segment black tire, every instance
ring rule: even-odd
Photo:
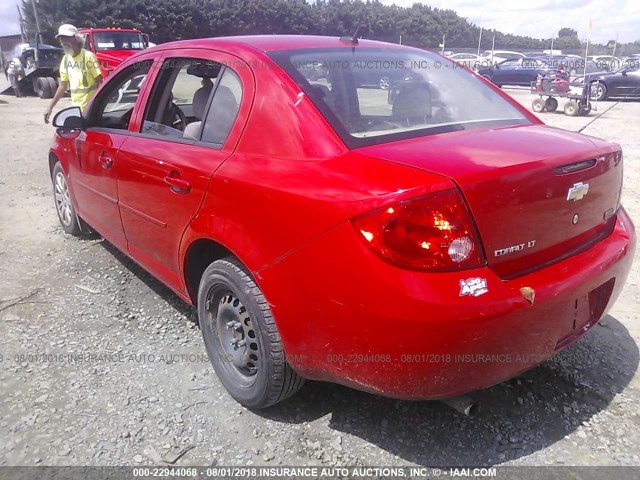
[[[41,94],[40,98],[44,99],[48,99],[53,97],[53,93],[51,90],[49,82],[48,82],[46,77],[42,77],[40,78],[41,84]]]
[[[236,401],[249,408],[265,408],[281,401],[296,393],[303,385],[304,379],[295,372],[287,362],[280,337],[268,304],[261,291],[239,261],[231,256],[214,262],[205,270],[200,283],[198,294],[198,313],[201,330],[209,359],[222,384]]]
[[[48,82],[51,95],[52,96],[47,98],[52,98],[54,97],[58,87],[58,85],[56,81],[53,77],[46,77],[46,81]]]
[[[484,74],[480,76],[484,77],[483,78],[492,83],[493,83],[492,77],[490,75]]]
[[[564,105],[564,113],[569,116],[577,116],[579,113],[580,109],[578,103],[572,100],[571,100]]]
[[[543,98],[537,98],[533,100],[532,105],[532,110],[537,113],[544,111],[545,107],[545,102],[541,99]]]
[[[595,101],[601,101],[606,99],[607,95],[607,88],[605,84],[601,82],[593,82],[591,85],[591,99]]]
[[[580,114],[583,115],[588,115],[591,111],[592,108],[590,103],[589,103],[585,105],[580,104]]]
[[[46,92],[44,90],[46,86],[48,89],[48,83],[46,83],[42,77],[39,77],[35,79],[34,86],[34,91],[38,96],[40,98],[46,98],[45,96]]]
[[[83,234],[79,221],[79,218],[76,213],[71,196],[70,190],[68,188],[67,177],[59,161],[54,166],[52,173],[52,179],[55,205],[61,225],[66,234],[70,234],[75,236],[79,236]]]
[[[548,97],[545,103],[545,109],[549,112],[554,112],[557,110],[558,106],[558,100],[553,97]]]

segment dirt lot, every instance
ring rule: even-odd
[[[516,379],[472,395],[482,407],[477,417],[465,418],[439,402],[405,402],[378,397],[334,385],[309,382],[296,397],[260,413],[240,407],[226,394],[208,363],[202,361],[203,346],[193,311],[148,274],[99,238],[81,240],[63,234],[56,216],[46,158],[54,129],[42,122],[45,100],[0,96],[0,300],[0,465],[104,465],[163,464],[183,452],[176,465],[488,465],[511,464],[544,465],[640,465],[640,378],[638,374],[640,267],[638,260],[620,300],[605,319],[584,339],[554,359]],[[625,102],[618,105],[583,132],[620,143],[625,151],[625,183],[622,201],[634,219],[640,220],[640,102]],[[550,124],[575,131],[589,120],[542,112],[541,117]],[[72,363],[56,355],[69,353],[100,356]],[[525,90],[507,90],[529,107],[532,98]],[[600,104],[600,112],[612,103]]]

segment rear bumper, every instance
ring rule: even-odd
[[[430,274],[402,270],[386,263],[370,252],[347,222],[256,274],[275,317],[289,361],[300,374],[311,379],[331,381],[387,396],[410,399],[425,399],[452,396],[486,387],[508,379],[544,361],[582,336],[601,318],[617,299],[630,270],[635,251],[636,237],[633,224],[621,206],[613,233],[587,251],[529,274],[505,282],[488,268],[463,272]],[[487,291],[477,296],[462,293],[461,282],[477,277],[486,281]],[[524,286],[536,293],[532,302],[526,299],[521,290]]]

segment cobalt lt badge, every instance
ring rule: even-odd
[[[567,201],[578,201],[582,199],[588,193],[589,187],[588,183],[579,182],[575,184],[569,189],[567,197]]]

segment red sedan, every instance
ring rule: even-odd
[[[58,214],[65,232],[79,235],[94,229],[197,308],[209,359],[230,395],[248,407],[266,407],[296,393],[305,378],[336,382],[379,394],[408,399],[429,399],[453,396],[501,382],[544,361],[591,329],[617,299],[630,270],[636,243],[634,227],[620,202],[623,173],[622,152],[617,144],[547,126],[496,87],[451,61],[418,49],[370,41],[304,36],[256,36],[183,41],[150,48],[125,61],[103,84],[84,113],[73,107],[60,112],[54,120],[58,132],[48,157]],[[379,74],[390,80],[383,89],[373,79]]]

